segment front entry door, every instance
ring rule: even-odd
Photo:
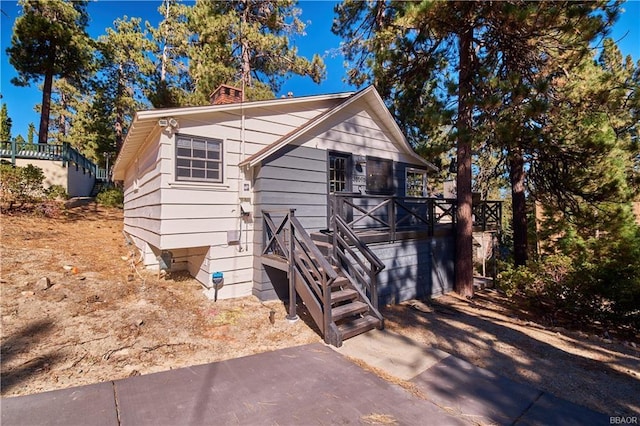
[[[329,196],[338,192],[352,192],[352,158],[350,154],[339,153],[335,152],[329,152],[329,159],[328,182],[328,190]],[[345,219],[348,221],[352,220],[352,213],[351,209],[347,209]]]

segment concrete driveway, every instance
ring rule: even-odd
[[[569,425],[608,424],[608,417],[475,367],[446,353],[409,344],[400,345],[401,337],[385,332],[375,332],[346,342],[340,353],[322,344],[313,344],[224,361],[113,381],[25,396],[1,398],[1,422],[3,426],[16,425],[321,425],[347,424],[459,425],[478,424],[512,424]],[[378,353],[370,364],[380,363],[375,367],[406,381],[410,386],[401,387],[365,370],[349,359],[355,358],[365,362],[371,351]],[[394,368],[394,364],[406,366],[413,364],[415,368],[406,370],[402,378]]]

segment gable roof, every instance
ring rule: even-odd
[[[347,98],[336,106],[319,115],[273,143],[265,147],[243,161],[238,165],[253,167],[305,134],[328,120],[333,116],[357,102],[366,102],[368,105],[382,121],[385,126],[391,131],[393,139],[398,142],[405,152],[419,163],[434,171],[439,170],[436,166],[424,159],[415,152],[406,139],[404,135],[374,86],[369,86]]]
[[[241,162],[239,166],[247,166],[252,167],[258,164],[263,160],[299,138],[350,106],[358,102],[365,102],[391,133],[391,137],[405,153],[416,160],[416,164],[420,164],[434,171],[438,170],[436,166],[419,156],[408,143],[404,135],[378,93],[374,86],[369,86],[356,93],[351,92],[291,98],[286,98],[240,103],[191,107],[168,108],[138,111],[135,115],[122,147],[113,167],[113,180],[123,180],[125,176],[125,171],[147,139],[151,133],[158,130],[158,120],[162,119],[211,114],[223,112],[246,112],[256,108],[261,108],[274,106],[303,104],[331,100],[337,100],[337,105],[320,114],[286,135]]]
[[[158,120],[162,119],[211,114],[223,112],[234,112],[249,111],[253,109],[275,106],[305,104],[330,100],[340,101],[353,95],[353,91],[333,94],[306,96],[291,98],[281,98],[269,100],[229,104],[171,108],[166,108],[138,111],[135,115],[119,154],[113,166],[113,174],[114,180],[123,180],[125,170],[135,157],[151,133],[158,129]]]

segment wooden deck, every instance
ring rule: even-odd
[[[17,159],[45,160],[50,161],[61,161],[64,166],[70,165],[74,165],[87,171],[98,179],[107,180],[107,171],[101,168],[91,160],[74,148],[69,143],[57,144],[39,144],[19,143],[15,141],[0,141],[0,158],[5,159],[9,159],[14,166]]]

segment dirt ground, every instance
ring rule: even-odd
[[[55,218],[38,217],[31,214],[3,214],[0,219],[1,246],[0,308],[2,329],[1,350],[1,396],[23,395],[233,358],[322,340],[303,313],[303,320],[292,324],[285,319],[286,308],[280,301],[262,302],[253,297],[215,302],[206,298],[199,283],[183,273],[158,278],[156,273],[142,269],[131,247],[126,245],[122,233],[122,211],[91,206],[64,211]],[[497,292],[486,289],[470,301],[450,295],[427,302],[413,301],[383,308],[387,328],[419,342],[428,344],[519,382],[528,383],[558,396],[611,415],[640,414],[640,363],[639,336],[616,337],[543,326],[530,320]]]

